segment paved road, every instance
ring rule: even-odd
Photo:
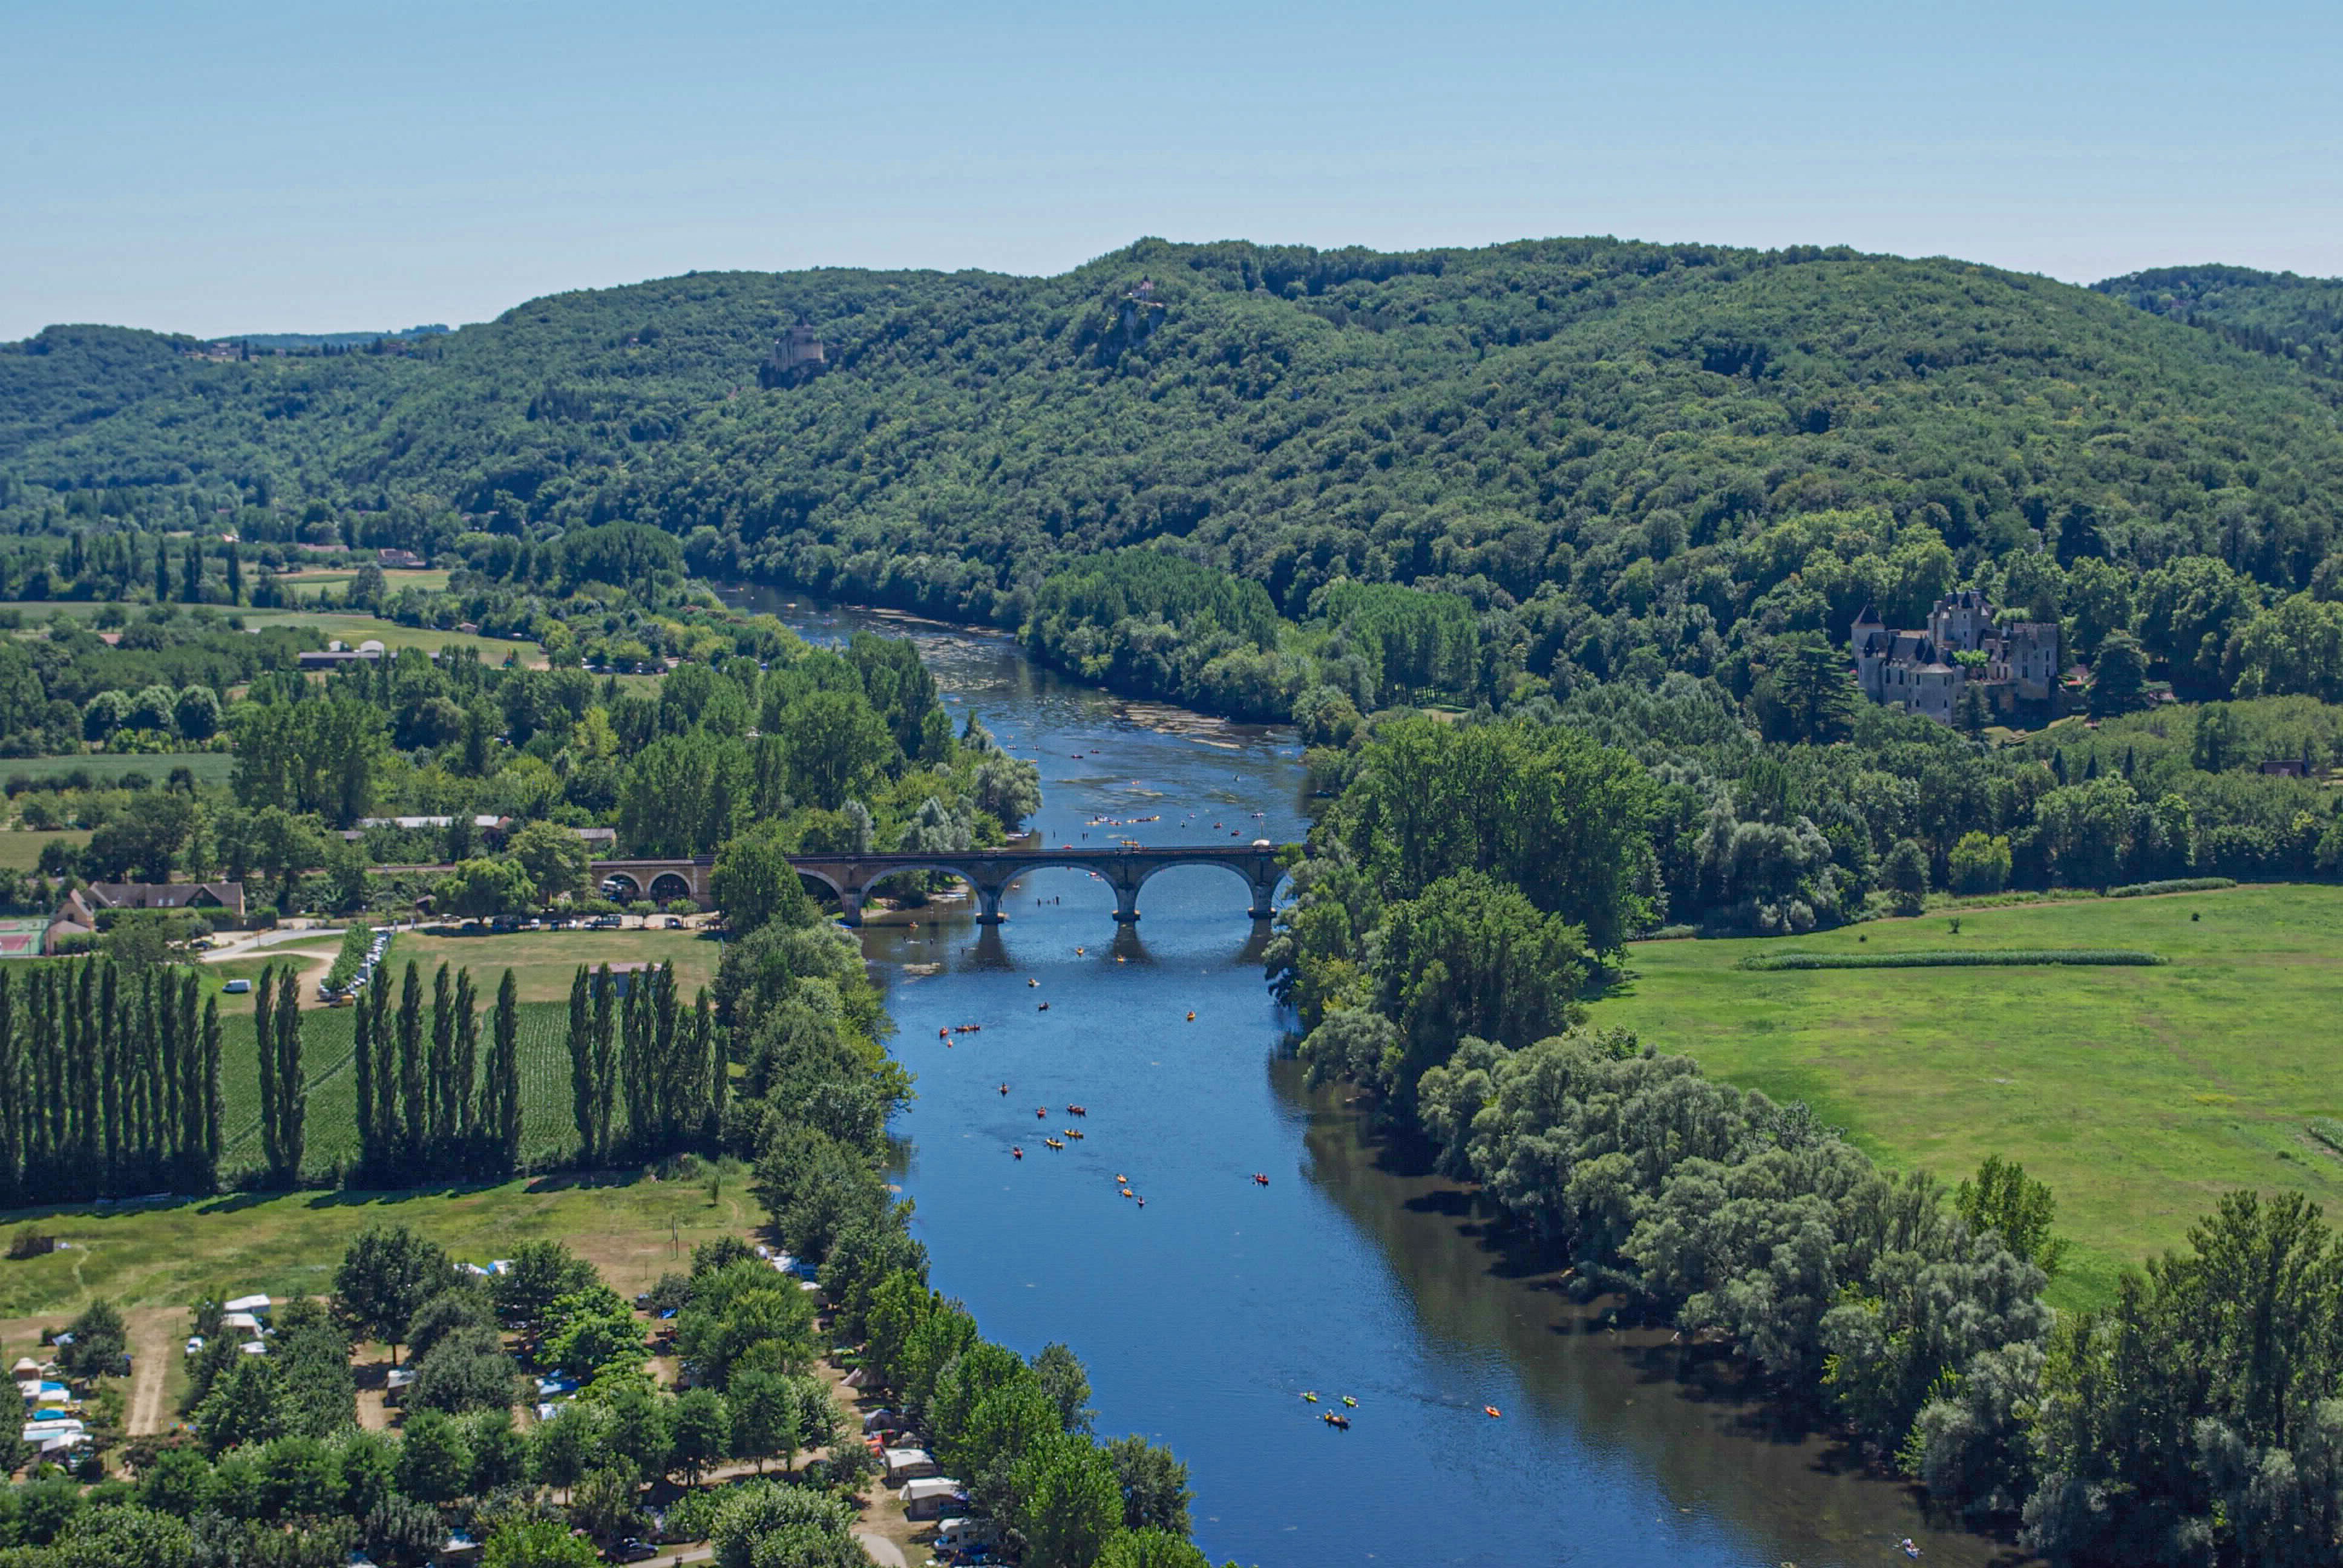
[[[873,1533],[857,1533],[854,1538],[866,1551],[880,1568],[909,1568],[907,1559],[900,1547],[893,1542]]]

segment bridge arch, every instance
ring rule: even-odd
[[[663,871],[655,876],[649,885],[649,895],[653,901],[663,904],[678,900],[691,900],[694,896],[689,879],[673,871]]]
[[[1191,860],[1159,863],[1140,872],[1134,894],[1155,878],[1164,873],[1199,868],[1222,869],[1242,880],[1254,900],[1248,911],[1253,920],[1268,920],[1273,910],[1275,896],[1291,874],[1282,864],[1272,864],[1266,879],[1254,874],[1236,859],[1201,859]]]
[[[619,902],[634,902],[643,897],[642,886],[634,876],[623,871],[611,871],[604,877],[600,885],[607,888],[615,884],[618,886],[613,900]]]

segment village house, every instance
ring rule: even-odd
[[[1989,715],[2001,719],[2014,719],[2032,708],[2049,709],[2057,687],[2058,628],[2052,622],[1997,622],[1991,603],[1980,590],[1967,589],[1938,598],[1923,629],[1889,629],[1881,621],[1875,608],[1867,602],[1850,628],[1857,686],[1870,701],[1904,707],[1947,725],[1954,723],[1963,691],[1972,684],[1982,689]]]

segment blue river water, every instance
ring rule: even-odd
[[[1993,1543],[1929,1529],[1905,1488],[1874,1478],[1822,1437],[1782,1426],[1732,1383],[1685,1377],[1665,1332],[1615,1330],[1534,1262],[1515,1258],[1466,1195],[1377,1144],[1336,1092],[1307,1091],[1282,1044],[1289,1025],[1266,991],[1242,880],[1213,868],[1181,868],[1146,884],[1135,929],[1114,925],[1112,893],[1086,872],[1036,871],[1013,888],[998,930],[978,929],[965,902],[939,902],[864,929],[920,1098],[895,1127],[936,1287],[964,1301],[990,1336],[1029,1354],[1061,1339],[1088,1363],[1101,1435],[1137,1432],[1172,1447],[1190,1467],[1196,1540],[1216,1560],[1277,1568],[1325,1564],[1616,1564],[1627,1568],[1843,1568],[1902,1562],[1907,1534],[1935,1564],[1995,1563]],[[1047,844],[1190,843],[1298,838],[1308,825],[1300,749],[1292,734],[1120,701],[1031,667],[1009,639],[812,606],[787,595],[751,589],[739,597],[823,641],[866,625],[915,637],[960,720],[974,711],[1010,751],[1040,764],[1046,800],[1036,824]],[[1346,1432],[1319,1419],[1329,1409],[1350,1415]]]

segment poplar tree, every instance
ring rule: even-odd
[[[403,1105],[403,1155],[408,1170],[420,1168],[423,1148],[429,1131],[422,1058],[421,980],[418,963],[410,958],[405,971],[397,1022],[400,1080]]]
[[[204,1186],[208,1190],[216,1189],[222,1146],[223,1087],[222,1082],[222,1036],[217,997],[206,998],[204,1019],[201,1068],[202,1136],[201,1143]]]
[[[493,1141],[500,1171],[508,1175],[518,1169],[521,1147],[522,1114],[518,1054],[518,988],[514,971],[508,967],[499,986],[494,1020],[492,1067],[485,1098],[494,1105],[494,1114],[482,1116],[483,1132]]]
[[[116,968],[111,962],[104,966],[96,1020],[96,1043],[102,1120],[103,1183],[109,1191],[118,1191],[123,1166],[122,1024]]]
[[[628,1119],[628,1141],[639,1155],[647,1149],[652,1131],[649,1105],[648,1077],[649,970],[639,970],[630,973],[620,1020],[621,1047],[620,1064]]]
[[[723,1120],[728,1107],[729,1086],[729,1059],[722,1041],[717,1034],[709,996],[705,986],[696,992],[693,1026],[699,1044],[699,1052],[707,1068],[706,1113],[701,1136],[704,1141],[713,1145],[722,1135]]]
[[[454,1118],[449,1101],[453,1050],[454,1009],[450,968],[445,960],[437,967],[433,983],[430,1050],[427,1085],[427,1147],[435,1153],[448,1147],[452,1137]]]
[[[368,994],[380,988],[370,986],[357,998],[353,1022],[353,1044],[352,1060],[355,1121],[359,1151],[358,1166],[363,1172],[374,1170],[377,1162],[374,1047],[372,1036],[373,1010]]]
[[[265,1164],[272,1173],[282,1169],[282,1150],[274,1023],[276,990],[274,966],[266,966],[256,985],[254,1021],[261,1110],[261,1132]]]
[[[609,965],[605,961],[597,976],[594,1001],[593,1035],[593,1094],[596,1122],[594,1146],[606,1160],[610,1151],[613,1103],[616,1077],[615,1047],[616,1033],[615,983]]]
[[[86,1191],[88,1173],[96,1166],[98,1129],[96,1065],[93,1053],[86,1049],[86,1038],[84,1050],[75,1054],[71,1063],[77,1087],[75,1113],[76,1124],[73,1143],[77,1160],[78,1185]],[[93,961],[83,963],[76,1012],[85,1020],[92,1017],[96,974],[99,964]],[[85,1038],[90,1031],[86,1020],[82,1027]]]
[[[579,1135],[578,1159],[581,1165],[592,1167],[596,1155],[593,1081],[592,1020],[589,1014],[589,983],[588,968],[581,963],[575,971],[569,997],[567,1042],[572,1069],[573,1118]]]
[[[468,1151],[475,1134],[475,1088],[478,1079],[478,1002],[468,966],[457,974],[455,1038],[450,1081],[445,1092],[450,1104],[452,1145]]]
[[[0,1181],[12,1205],[23,1196],[23,1151],[19,1113],[22,1101],[21,1082],[22,1062],[15,1030],[15,997],[9,970],[0,968]]]
[[[390,983],[387,969],[379,981],[369,985],[361,1002],[371,1010],[370,1034],[376,1059],[374,1074],[376,1099],[374,1117],[376,1131],[377,1172],[394,1168],[401,1144],[399,1108],[399,1078],[389,1011]]]
[[[278,1086],[280,1171],[280,1185],[297,1185],[303,1155],[306,1096],[297,974],[289,962],[284,969],[277,1010],[275,1051]]]
[[[650,1038],[649,1087],[659,1102],[654,1109],[652,1120],[663,1148],[671,1149],[678,1143],[687,1100],[696,1099],[700,1077],[695,1070],[686,1081],[679,1070],[678,999],[671,960],[656,971],[648,1007],[648,1033]]]

